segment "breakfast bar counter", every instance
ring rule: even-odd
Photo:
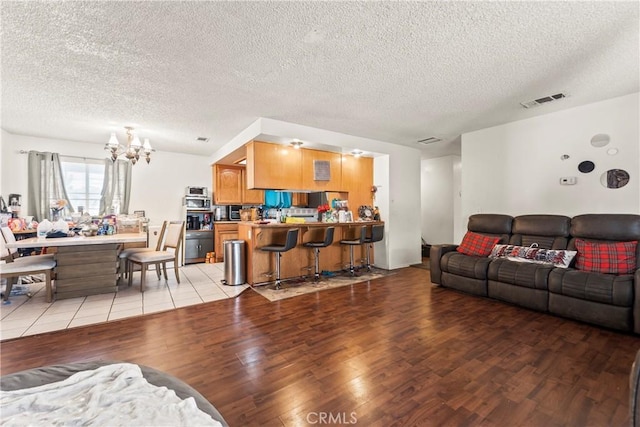
[[[147,243],[147,233],[126,233],[111,235],[86,237],[82,236],[55,238],[30,238],[7,244],[7,247],[22,248],[34,248],[38,247],[55,248],[54,258],[56,262],[55,272],[55,293],[56,299],[70,298],[105,293],[117,292],[118,264],[118,256],[123,244],[140,243]]]
[[[320,241],[324,239],[324,232],[327,227],[335,227],[333,243],[329,246],[320,249],[320,271],[335,271],[342,270],[349,262],[349,248],[340,244],[340,240],[354,238],[361,228],[384,223],[377,221],[363,221],[361,222],[335,223],[274,223],[264,224],[253,222],[239,222],[238,227],[238,239],[245,241],[246,248],[247,282],[252,285],[260,284],[275,280],[275,276],[269,275],[275,271],[275,262],[273,254],[259,249],[264,246],[284,241],[288,229],[299,228],[298,242],[295,248],[283,253],[281,263],[281,278],[283,279],[314,275],[314,251],[301,245],[310,241]],[[356,265],[360,265],[358,260],[365,258],[365,244],[355,250]],[[373,260],[373,249],[371,255]]]

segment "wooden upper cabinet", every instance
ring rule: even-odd
[[[238,166],[216,164],[213,166],[214,170],[214,204],[238,204],[242,203],[242,167]]]
[[[215,164],[213,168],[214,184],[214,204],[245,204],[258,205],[264,203],[264,191],[247,189],[246,178],[246,171],[244,166],[228,165]]]
[[[355,157],[351,155],[342,155],[342,187],[343,191],[348,192],[349,208],[356,216],[359,206],[365,205],[373,207],[373,197],[371,191],[373,184],[373,159],[368,157]]]
[[[264,204],[264,191],[262,190],[249,189],[247,185],[246,174],[246,170],[243,166],[242,171],[242,201],[244,204],[259,205]]]
[[[247,159],[246,172],[247,187],[250,189],[272,189],[291,190],[302,189],[302,150],[278,144],[267,143],[259,141],[252,141],[246,145],[246,151]]]
[[[342,155],[338,153],[308,149],[302,150],[302,185],[301,189],[313,191],[339,191],[342,187]],[[328,163],[328,169],[330,180],[315,180],[316,168],[325,167]],[[316,163],[316,161],[322,162],[322,165]]]

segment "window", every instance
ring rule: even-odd
[[[61,156],[60,159],[62,172],[66,189],[71,205],[76,212],[82,210],[92,215],[98,215],[99,213],[101,195],[105,173],[104,160]]]

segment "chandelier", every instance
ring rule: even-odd
[[[118,156],[122,155],[134,165],[139,159],[141,153],[145,155],[146,162],[149,164],[151,159],[150,156],[152,151],[154,151],[149,142],[149,138],[145,138],[143,145],[132,127],[125,127],[127,136],[127,146],[121,145],[116,136],[115,132],[112,132],[108,143],[105,145],[105,150],[111,150],[111,157],[114,162],[117,160]]]

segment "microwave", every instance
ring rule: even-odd
[[[185,192],[185,196],[189,197],[190,196],[209,197],[208,189],[207,187],[203,187],[187,186]]]
[[[183,204],[187,210],[191,210],[210,211],[211,209],[211,202],[208,197],[198,196],[192,196],[186,195],[183,200]]]

